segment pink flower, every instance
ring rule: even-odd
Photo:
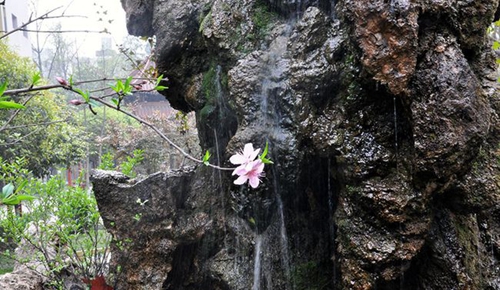
[[[234,181],[234,184],[241,185],[248,181],[251,187],[254,188],[258,187],[260,180],[260,178],[263,174],[264,164],[261,159],[256,159],[261,149],[254,150],[252,143],[247,143],[244,147],[243,151],[230,157],[230,161],[232,164],[239,165],[233,172],[232,175],[236,175],[240,176]]]
[[[240,175],[233,183],[237,185],[242,185],[248,181],[252,188],[257,188],[259,184],[264,168],[264,163],[259,159],[249,162],[244,166],[240,166],[233,171],[232,175]]]
[[[241,153],[236,154],[230,157],[229,161],[233,164],[238,165],[242,165],[238,167],[240,167],[247,164],[255,159],[260,151],[260,149],[258,149],[254,150],[252,143],[249,143],[245,144],[244,149]]]
[[[69,86],[69,83],[64,78],[60,77],[55,77],[59,84],[65,86]]]

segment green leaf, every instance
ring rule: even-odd
[[[159,83],[162,81],[163,77],[163,75],[161,75],[157,78],[156,82],[155,87],[158,87]]]
[[[116,80],[116,84],[114,86],[112,85],[109,86],[117,93],[120,93],[122,91],[123,87],[123,82],[122,84],[121,80]]]
[[[160,91],[162,91],[169,88],[165,86],[157,86],[156,85],[155,90]]]
[[[12,183],[8,183],[10,184],[5,185],[2,190],[2,198],[5,198],[11,195],[14,191],[14,185]]]
[[[125,87],[129,87],[131,86],[131,82],[133,78],[131,77],[133,76],[129,76],[126,80],[124,85]]]
[[[33,86],[38,84],[41,79],[41,77],[40,72],[35,72],[33,76],[32,77],[32,84]]]
[[[496,41],[494,41],[493,44],[492,48],[494,49],[492,50],[498,50],[500,47],[500,42]]]
[[[266,140],[266,144],[262,154],[261,154],[259,158],[262,159],[264,159],[268,153],[268,143]]]
[[[70,86],[73,86],[74,82],[73,81],[73,75],[70,75],[69,80],[68,81]]]
[[[203,158],[203,164],[207,166],[209,165],[209,160],[211,156],[210,152],[207,150]]]
[[[261,158],[262,163],[267,164],[274,164],[274,162],[269,159],[265,158]]]
[[[0,101],[0,109],[23,109],[26,107],[22,105],[14,102],[8,101]]]
[[[115,98],[112,98],[111,101],[117,106],[119,106],[119,100]]]
[[[80,89],[76,88],[74,88],[75,91],[81,95],[84,99],[86,103],[89,103],[90,100],[89,93],[88,91],[84,92]]]
[[[16,190],[15,191],[16,194],[20,192],[28,183],[28,180],[23,180],[18,186]]]
[[[36,198],[35,197],[30,195],[20,195],[16,194],[15,197],[16,195],[17,200],[21,201],[25,200],[32,201]]]
[[[270,159],[266,158],[266,157],[268,153],[268,143],[266,140],[266,145],[263,152],[259,157],[260,160],[265,164],[273,164],[273,163]]]
[[[4,93],[7,87],[7,81],[5,81],[0,87],[0,95],[1,97]]]

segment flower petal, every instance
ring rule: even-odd
[[[250,161],[254,159],[250,159],[251,155],[254,153],[253,144],[251,143],[246,143],[244,147],[243,154],[245,157],[246,158]]]
[[[241,165],[235,169],[232,174],[232,175],[236,175],[235,174],[239,176],[244,175],[245,175],[250,171],[246,169],[245,165]]]
[[[250,162],[251,161],[255,160],[255,159],[258,155],[260,151],[260,148],[259,148],[254,151],[252,153],[249,157]]]
[[[238,164],[242,164],[247,162],[247,158],[244,156],[240,154],[236,154],[232,156],[231,156],[229,160],[231,163],[236,165]]]
[[[242,185],[243,184],[248,180],[248,176],[246,175],[242,175],[238,177],[234,182],[234,184],[238,185]]]
[[[254,161],[252,168],[252,170],[256,172],[256,173],[260,175],[263,172],[265,165],[259,158],[258,160]]]
[[[249,179],[249,183],[252,188],[257,188],[259,184],[260,180],[258,176],[259,175],[251,175]]]

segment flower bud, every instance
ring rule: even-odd
[[[74,100],[70,100],[69,103],[73,105],[78,106],[82,104],[84,104],[84,102],[81,102],[83,101],[76,99],[72,99]]]
[[[69,86],[69,84],[64,78],[60,77],[55,77],[59,84],[63,85],[64,86]]]

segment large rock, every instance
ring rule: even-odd
[[[193,171],[154,175],[135,184],[103,174],[95,179],[94,188],[107,226],[121,240],[133,240],[129,250],[114,248],[116,257],[129,257],[126,263],[115,258],[115,265],[130,263],[142,271],[125,270],[124,289],[360,289],[500,289],[500,237],[499,126],[495,63],[485,33],[498,7],[498,1],[274,1],[137,1],[123,1],[127,11],[143,2],[145,9],[129,13],[138,29],[129,29],[133,33],[148,33],[148,22],[158,39],[158,68],[169,78],[171,90],[164,92],[174,107],[187,111],[196,110],[201,146],[216,153],[218,164],[230,166],[226,160],[247,142],[261,148],[268,141],[274,165],[267,166],[263,184],[256,190],[233,185],[229,174],[200,167]],[[138,198],[150,200],[156,211],[145,211],[138,222],[133,221]]]

